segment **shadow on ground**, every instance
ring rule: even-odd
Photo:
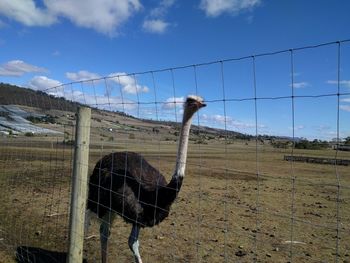
[[[51,251],[35,247],[19,246],[16,250],[16,262],[21,263],[66,263],[67,261],[67,253],[63,252]],[[87,259],[83,259],[83,263],[87,263]]]

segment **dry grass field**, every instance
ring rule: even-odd
[[[291,154],[292,149],[277,149],[266,143],[251,141],[209,139],[198,143],[194,134],[190,144],[186,177],[177,201],[173,204],[170,216],[157,227],[142,230],[140,236],[141,254],[145,263],[154,262],[255,262],[333,262],[350,262],[350,170],[348,166],[342,166],[289,162],[282,160],[285,154]],[[75,122],[60,116],[61,126],[42,125],[62,132],[60,136],[0,137],[0,262],[14,262],[15,247],[22,245],[38,247],[56,251],[67,251],[69,202],[72,160],[72,147],[62,143],[65,136],[71,138],[74,131],[68,122]],[[92,120],[91,146],[89,167],[91,172],[97,160],[106,153],[125,150],[141,152],[169,181],[175,164],[176,146],[174,131],[171,127],[159,125],[159,133],[152,132],[154,124],[120,117],[116,123],[111,114],[94,113]],[[127,244],[130,227],[118,217],[112,229],[109,257],[110,262],[132,262],[132,257]],[[89,262],[99,262],[99,250],[98,223],[94,220],[88,236],[97,235],[86,241],[84,252]],[[337,151],[329,150],[294,150],[295,155],[313,156],[334,158]],[[350,152],[339,152],[337,158],[350,159]]]

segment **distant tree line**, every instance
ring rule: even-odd
[[[302,140],[298,142],[296,142],[294,147],[297,149],[307,149],[318,150],[323,149],[330,148],[330,146],[329,142],[315,139],[316,140],[311,141],[307,140]]]
[[[350,145],[350,136],[346,137],[344,140],[344,144],[346,145]]]
[[[13,85],[4,83],[0,83],[0,105],[8,105],[12,104],[17,105],[23,105],[31,107],[37,107],[43,109],[55,109],[60,110],[71,111],[75,112],[79,103],[70,101],[62,97],[57,97],[48,94],[42,91],[36,91],[31,89],[20,87]]]
[[[28,116],[26,119],[33,123],[49,123],[54,124],[56,123],[55,119],[58,118],[51,115],[46,115],[41,117],[32,116]]]
[[[312,141],[310,141],[306,139],[301,139],[301,140],[294,142],[294,148],[297,149],[304,149],[317,150],[329,148],[331,147],[331,144],[327,141],[318,140],[316,139]],[[274,148],[281,148],[285,149],[293,147],[293,141],[287,140],[273,140],[272,139],[271,144]]]

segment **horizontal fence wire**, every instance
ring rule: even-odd
[[[109,239],[107,258],[126,263],[133,258],[128,242],[134,238],[130,223],[141,227],[139,238],[140,253],[144,262],[341,262],[349,260],[350,202],[350,175],[348,167],[340,165],[338,161],[350,159],[350,154],[340,148],[349,134],[349,115],[346,107],[350,92],[348,88],[350,39],[202,63],[131,73],[113,74],[99,78],[75,81],[41,90],[8,103],[32,114],[28,121],[38,129],[31,133],[16,132],[0,139],[1,148],[0,161],[3,178],[0,182],[2,189],[6,189],[0,196],[5,208],[0,211],[0,256],[9,254],[22,246],[67,252],[68,244],[68,223],[74,138],[77,106],[87,106],[92,108],[89,162],[79,164],[89,169],[89,174],[99,178],[89,184],[96,197],[89,195],[88,201],[98,215],[100,211],[108,211],[100,220],[92,220],[86,235],[84,257],[93,262],[101,261],[100,239]],[[188,158],[186,162],[175,164],[187,91],[197,96],[202,96],[207,107],[195,114],[189,135]],[[303,149],[298,147],[300,142],[313,140],[301,137],[303,126],[299,124],[308,113],[307,125],[320,125],[319,129],[329,130],[327,149]],[[149,227],[142,214],[132,215],[128,206],[131,199],[141,209],[153,209],[150,219],[156,222],[160,213],[170,214],[160,225]],[[182,184],[164,184],[173,178],[175,166],[186,164],[186,175]],[[155,168],[152,193],[145,191],[143,184],[150,183],[143,176],[150,169],[144,159]],[[164,192],[177,192],[181,188],[171,208],[162,206]],[[297,161],[298,156],[331,160],[330,164],[305,163]],[[316,61],[327,63],[331,60],[328,77],[320,77]],[[298,81],[305,70],[314,78],[316,84]],[[282,128],[269,132],[264,123],[278,122]],[[115,209],[109,200],[120,200],[121,210]],[[54,119],[53,123],[39,122],[43,115]],[[278,83],[279,68],[283,69],[284,81]],[[249,116],[247,123],[239,122],[240,114]],[[142,182],[131,187],[124,187],[133,180]],[[43,127],[58,133],[41,133]],[[27,249],[26,257],[34,256],[33,252]],[[323,53],[324,48],[331,49],[329,54]],[[140,174],[131,174],[131,169],[137,170]],[[118,189],[116,182],[124,186]],[[239,78],[243,84],[234,82]],[[6,117],[13,113],[2,113]],[[307,111],[312,108],[314,115]]]
[[[132,76],[148,74],[153,74],[167,71],[171,71],[185,69],[193,67],[197,67],[205,66],[227,62],[246,60],[259,57],[272,56],[284,53],[288,53],[292,51],[299,51],[311,49],[316,49],[322,47],[342,44],[346,44],[350,42],[350,39],[343,40],[324,43],[320,44],[301,47],[291,49],[279,50],[281,51],[268,52],[255,55],[244,56],[235,58],[231,58],[202,63],[193,64],[189,65],[173,67],[166,68],[154,70],[139,72],[124,74],[119,74],[110,76],[106,76],[99,78],[94,78],[86,80],[73,81],[68,84],[63,84],[47,88],[42,91],[47,92],[53,89],[57,89],[66,85],[81,84],[87,82],[94,82],[103,80],[104,81],[110,79],[123,77],[128,76]]]

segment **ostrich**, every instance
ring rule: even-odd
[[[107,248],[111,225],[116,214],[121,216],[126,222],[132,224],[132,229],[128,241],[129,246],[137,263],[142,263],[139,248],[139,243],[138,239],[140,228],[147,227],[151,227],[160,223],[169,215],[170,208],[180,190],[185,173],[189,135],[193,114],[206,105],[200,97],[191,95],[187,97],[184,107],[184,112],[178,147],[175,171],[169,183],[159,171],[148,163],[140,154],[132,152],[116,152],[105,156],[97,162],[89,181],[89,194],[87,205],[85,224],[85,232],[86,234],[90,221],[91,213],[95,213],[101,220],[100,230],[101,250],[101,255],[102,263],[107,263]]]

